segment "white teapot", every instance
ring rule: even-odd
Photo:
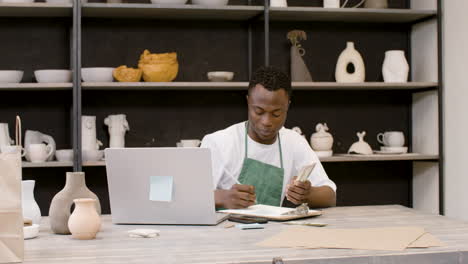
[[[333,144],[333,139],[332,135],[328,132],[327,132],[329,129],[326,123],[318,123],[316,126],[316,133],[312,134],[310,139],[310,143],[312,148],[317,154],[319,157],[323,157],[330,156],[333,154],[332,148]]]

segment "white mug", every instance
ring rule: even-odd
[[[23,157],[27,154],[26,153],[25,149],[20,146],[12,145],[13,146],[9,146],[3,145],[5,146],[0,146],[0,152],[3,153],[21,153],[21,157]]]
[[[200,145],[201,141],[197,139],[187,139],[185,140],[181,140],[180,142],[180,146],[183,147],[198,147]]]
[[[43,144],[30,144],[27,150],[29,157],[30,155],[31,162],[36,163],[44,162],[53,154],[53,150],[52,146]]]
[[[273,7],[285,7],[289,6],[287,4],[287,0],[270,0],[270,6]]]
[[[388,131],[390,132],[378,133],[377,138],[378,142],[388,147],[403,147],[405,143],[405,138],[403,132],[397,131]]]

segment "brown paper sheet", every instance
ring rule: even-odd
[[[394,227],[374,228],[352,229],[335,229],[323,228],[319,229],[307,227],[291,227],[274,236],[267,239],[257,244],[258,246],[267,247],[290,247],[313,248],[328,248],[351,249],[374,250],[390,250],[399,251],[407,248],[411,244],[421,247],[425,245],[431,246],[436,244],[436,240],[429,236],[424,236],[426,233],[424,229],[420,227]],[[424,238],[422,241],[416,241],[420,238]]]

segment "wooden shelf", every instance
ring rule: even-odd
[[[384,23],[413,23],[435,17],[438,11],[432,10],[393,9],[378,9],[356,8],[330,8],[308,7],[295,7],[279,8],[275,7],[270,9],[270,21],[313,21],[336,22],[361,22]]]
[[[86,83],[86,82],[82,84],[83,89],[90,90],[246,90],[248,86],[248,82],[159,82],[149,82],[127,83],[122,82],[100,83]]]
[[[22,163],[22,167],[25,168],[42,168],[61,167],[72,167],[74,163],[70,162],[66,162],[52,161],[39,163],[35,163],[23,161]]]
[[[39,3],[0,3],[0,17],[72,17],[72,4],[61,4]]]
[[[331,157],[324,158],[320,158],[322,163],[352,162],[384,161],[429,161],[436,162],[440,159],[438,155],[427,155],[412,153],[407,154],[391,155],[358,155],[338,154]],[[72,162],[65,162],[51,161],[53,162],[35,163],[27,162],[23,162],[23,168],[35,168],[58,167],[71,167],[73,166]],[[85,167],[105,167],[105,161],[97,161],[95,162],[84,162],[83,165]]]
[[[264,7],[260,6],[247,6],[233,5],[217,7],[213,7],[198,5],[173,5],[151,4],[117,4],[95,3],[89,3],[83,5],[82,13],[83,17],[123,18],[135,18],[158,19],[170,19],[187,20],[191,19],[208,20],[229,20],[246,21],[256,16],[263,14]]]
[[[320,158],[321,162],[325,163],[334,162],[354,162],[377,161],[433,161],[435,162],[439,160],[438,155],[428,155],[413,153],[409,153],[407,154],[383,155],[384,154],[366,155],[359,155],[341,154],[337,154],[331,157],[324,158]]]
[[[34,90],[71,90],[73,86],[72,83],[17,83],[19,84],[11,83],[12,84],[6,83],[0,83],[0,91],[3,90],[12,90],[10,91],[23,90],[31,91]]]
[[[178,82],[156,83],[143,82],[133,83],[122,83],[118,82],[104,83],[85,83],[82,84],[83,89],[90,90],[216,90],[245,90],[248,86],[248,82]],[[369,82],[365,83],[354,83],[350,84],[346,83],[326,82],[295,82],[292,84],[294,90],[422,90],[435,89],[438,87],[438,83],[434,82],[420,82],[398,83]]]

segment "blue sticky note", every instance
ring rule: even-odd
[[[150,176],[150,188],[149,199],[152,201],[161,201],[168,202],[172,201],[173,183],[173,177],[171,176]]]

